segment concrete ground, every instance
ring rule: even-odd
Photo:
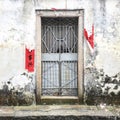
[[[35,119],[40,120],[75,120],[110,120],[120,120],[120,106],[107,106],[103,104],[102,106],[102,104],[98,106],[94,106],[76,105],[42,105],[20,106],[1,106],[0,109],[0,120],[35,120]]]

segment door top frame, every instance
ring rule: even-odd
[[[75,10],[69,9],[59,9],[55,10],[41,9],[36,9],[36,15],[38,15],[42,17],[77,17],[81,16],[84,10],[82,9],[73,9]]]

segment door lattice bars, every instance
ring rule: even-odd
[[[42,18],[42,43],[41,47],[42,51],[42,95],[62,95],[73,96],[77,96],[77,78],[78,80],[77,71],[77,66],[78,66],[77,54],[78,46],[77,48],[78,42],[78,19],[76,18]]]
[[[78,37],[77,32],[78,28],[77,24],[78,22],[76,18],[42,18],[42,44],[43,42],[42,49],[42,53],[68,53],[66,52],[71,53],[77,53],[77,41]]]

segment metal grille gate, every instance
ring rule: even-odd
[[[49,18],[43,17],[42,20],[42,30],[41,28],[42,34],[42,43],[41,47],[42,53],[42,95],[53,96],[77,96],[77,55],[78,31],[78,19],[76,18]]]

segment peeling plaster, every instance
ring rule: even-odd
[[[2,87],[2,89],[0,89],[0,105],[30,105],[34,103],[35,103],[35,98],[33,97],[35,97],[34,93],[35,85],[33,84],[34,82],[34,76],[35,75],[31,74],[24,72],[24,73],[14,76],[10,78],[5,82],[4,83]]]

